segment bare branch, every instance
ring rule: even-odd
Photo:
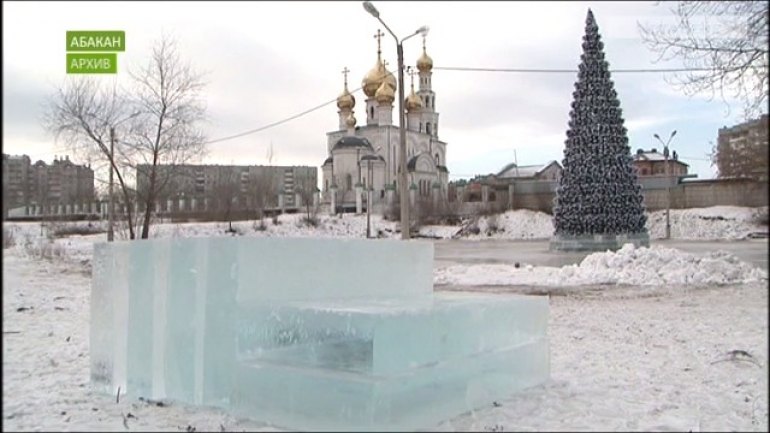
[[[707,70],[674,75],[666,80],[688,96],[706,93],[712,97],[718,92],[727,105],[727,94],[743,102],[744,114],[747,119],[763,112],[767,104],[768,86],[768,3],[763,1],[680,1],[672,11],[677,18],[675,25],[638,25],[641,37],[648,47],[657,54],[656,62],[680,59],[686,68]]]

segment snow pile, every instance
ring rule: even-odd
[[[636,248],[631,244],[627,244],[616,252],[608,251],[589,255],[578,265],[570,265],[559,268],[527,265],[523,266],[491,264],[483,265],[456,265],[437,269],[434,274],[434,284],[471,285],[520,285],[543,286],[621,285],[632,285],[636,286],[729,284],[753,282],[768,279],[767,272],[739,260],[733,255],[723,252],[713,252],[704,257],[697,256],[675,249],[655,246]]]
[[[768,233],[768,226],[759,223],[762,217],[768,215],[768,207],[753,208],[730,206],[715,206],[707,208],[675,209],[670,210],[671,237],[675,239],[692,240],[730,240],[745,239],[754,233]],[[516,210],[497,215],[479,217],[478,222],[469,222],[479,230],[471,230],[476,233],[463,236],[464,239],[549,239],[554,231],[552,216],[542,212],[527,210]],[[665,237],[665,209],[647,213],[647,228],[652,239],[661,239]]]
[[[568,285],[583,284],[665,285],[672,284],[726,284],[751,282],[767,279],[767,272],[739,260],[735,256],[722,251],[712,252],[702,257],[675,249],[662,247],[636,248],[631,244],[626,244],[616,252],[610,251],[588,255],[580,264],[562,267],[558,277]]]
[[[768,207],[753,208],[730,206],[716,206],[705,208],[679,209],[670,210],[671,237],[675,239],[704,240],[727,240],[746,239],[751,233],[768,233],[768,226],[759,223],[763,215],[766,217],[768,213]],[[647,226],[652,239],[660,239],[665,237],[665,210],[659,210],[648,214],[648,221]]]

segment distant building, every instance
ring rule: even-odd
[[[389,189],[399,190],[400,132],[403,127],[405,136],[407,169],[409,186],[414,185],[419,196],[429,196],[435,193],[446,197],[448,180],[447,157],[447,143],[439,139],[439,114],[436,110],[436,94],[432,88],[433,60],[427,55],[424,38],[422,54],[415,63],[417,73],[412,75],[411,88],[404,88],[405,101],[398,101],[397,81],[382,59],[380,41],[382,34],[378,32],[377,37],[378,50],[376,64],[362,79],[362,89],[366,99],[359,106],[360,118],[365,119],[365,124],[359,127],[353,111],[357,103],[347,87],[347,68],[343,71],[345,78],[343,93],[337,98],[338,116],[337,128],[327,133],[327,158],[322,162],[324,201],[331,202],[330,187],[337,186],[335,199],[338,206],[349,209],[356,204],[356,186],[373,189],[375,202],[381,200]],[[394,105],[403,103],[405,110],[405,125],[398,126],[394,123]],[[418,81],[417,91],[413,81]],[[399,111],[395,115],[398,120]]]
[[[530,180],[555,181],[559,179],[563,170],[562,166],[556,161],[552,160],[545,164],[518,166],[514,163],[507,164],[495,177],[499,180]]]
[[[277,206],[278,194],[284,194],[286,206],[295,206],[295,196],[302,186],[317,188],[317,168],[304,166],[267,166],[245,165],[206,165],[187,164],[183,165],[160,165],[156,168],[160,189],[157,199],[162,200],[174,198],[199,198],[236,199],[243,204],[250,203],[256,194],[261,194],[266,197],[268,206]],[[138,165],[137,170],[137,191],[141,197],[146,197],[149,187],[150,165]]]
[[[719,178],[751,178],[762,180],[768,180],[768,130],[769,126],[768,115],[764,114],[760,118],[736,125],[732,127],[724,127],[719,129],[718,134],[716,153],[716,163]]]
[[[3,204],[5,209],[36,204],[47,205],[89,202],[94,199],[94,173],[90,166],[74,164],[67,155],[63,158],[56,157],[50,166],[40,159],[32,165],[30,158],[26,155],[19,156],[3,154]]]
[[[3,194],[3,202],[4,216],[6,210],[12,208],[28,204],[30,199],[30,192],[32,181],[32,175],[30,159],[27,155],[11,155],[3,154],[2,178]]]
[[[659,176],[666,176],[666,159],[665,155],[658,152],[656,148],[652,148],[649,152],[639,148],[633,158],[633,166],[636,168],[638,177]],[[671,176],[684,176],[688,174],[688,164],[682,162],[678,160],[677,152],[673,151],[668,159],[668,174]]]

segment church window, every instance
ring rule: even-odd
[[[349,174],[347,174],[346,177],[346,190],[348,190],[348,191],[352,189],[352,176]]]
[[[370,107],[370,118],[374,119],[374,108],[372,107]]]
[[[437,165],[440,165],[440,160],[439,155],[437,152],[435,155],[435,161]]]
[[[431,134],[431,125],[429,121],[427,124],[426,122],[426,132],[427,134]]]

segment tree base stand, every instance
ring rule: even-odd
[[[624,244],[631,243],[636,247],[649,247],[649,233],[635,233],[633,234],[623,234],[567,235],[554,235],[551,239],[549,247],[549,251],[603,251],[610,250],[615,251],[621,248]]]

